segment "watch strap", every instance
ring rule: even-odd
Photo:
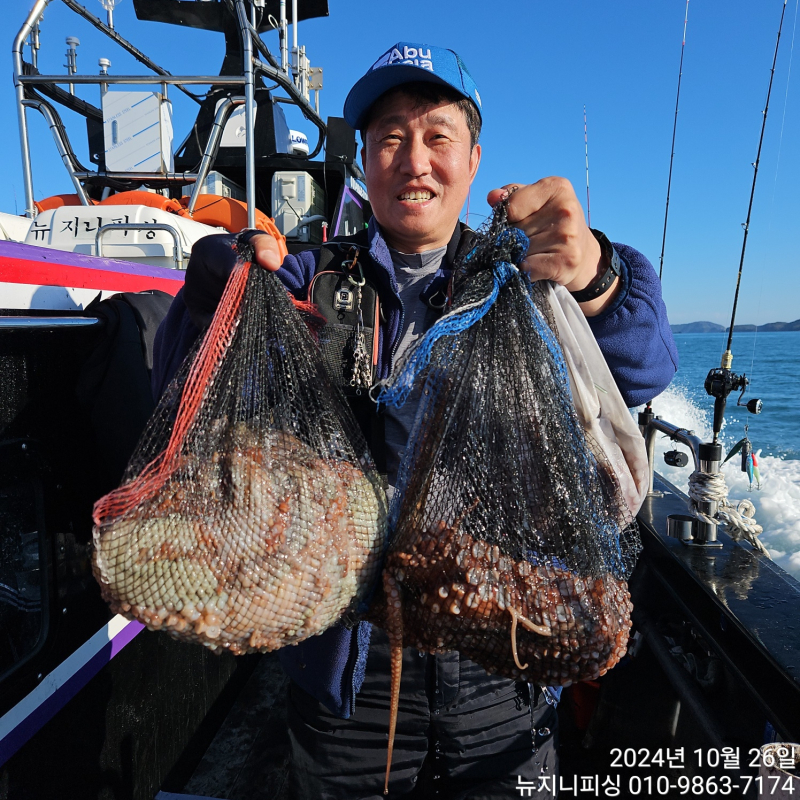
[[[604,233],[595,229],[590,229],[600,245],[607,267],[603,274],[598,276],[584,289],[570,293],[578,303],[582,303],[597,299],[610,289],[616,278],[621,276],[622,270],[620,258],[613,246]]]

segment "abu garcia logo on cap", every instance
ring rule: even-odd
[[[430,47],[429,49],[404,46],[402,51],[395,47],[392,48],[381,56],[375,63],[372,68],[372,70],[398,63],[407,64],[426,69],[433,72],[434,70]]]

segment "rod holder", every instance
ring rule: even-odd
[[[667,537],[675,538],[684,543],[691,541],[694,537],[696,518],[690,515],[679,514],[667,515],[666,526]]]

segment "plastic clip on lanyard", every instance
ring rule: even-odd
[[[369,389],[371,384],[371,360],[367,350],[364,332],[362,308],[361,304],[362,294],[362,288],[365,283],[362,270],[359,264],[360,280],[356,280],[352,275],[348,275],[348,280],[354,288],[355,300],[355,307],[357,318],[353,339],[353,371],[350,384],[359,394],[361,389]]]
[[[371,360],[367,348],[363,330],[362,295],[362,288],[366,283],[362,268],[358,260],[358,249],[354,247],[349,250],[353,260],[343,262],[342,267],[347,271],[348,281],[352,286],[354,291],[354,308],[357,318],[353,333],[353,347],[352,351],[353,365],[350,386],[356,389],[356,393],[360,394],[362,389],[369,389],[371,385]],[[359,278],[355,277],[353,273],[357,265]]]

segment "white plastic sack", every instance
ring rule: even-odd
[[[640,509],[649,488],[649,472],[645,442],[622,397],[586,319],[576,301],[562,285],[542,281],[541,285],[551,308],[568,368],[575,407],[587,433],[601,448],[615,473],[624,497],[633,515]]]

